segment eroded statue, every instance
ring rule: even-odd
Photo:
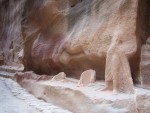
[[[106,61],[105,78],[105,85],[106,85],[104,89],[101,91],[112,90],[113,90],[113,93],[121,92],[126,93],[134,93],[133,81],[132,80],[130,68],[128,59],[128,55],[124,53],[126,52],[122,50],[124,49],[120,47],[121,43],[121,40],[119,39],[113,39],[111,44],[107,52]]]

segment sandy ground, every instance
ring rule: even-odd
[[[42,100],[40,100],[36,98],[32,95],[28,93],[25,89],[21,88],[16,82],[10,79],[0,77],[0,113],[72,113],[67,110],[63,110],[65,109],[56,106],[50,103],[47,103]]]
[[[19,99],[14,96],[6,85],[4,81],[5,80],[0,79],[0,113],[41,113],[39,112],[35,109],[34,109],[26,104],[23,100]]]

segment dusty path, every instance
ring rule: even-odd
[[[28,93],[25,89],[21,88],[16,82],[10,79],[0,77],[0,113],[72,113],[68,111],[54,105],[49,103],[47,103],[42,100],[40,100],[36,98],[32,95]]]
[[[0,113],[41,113],[39,112],[35,109],[34,109],[26,104],[23,100],[19,99],[14,96],[6,85],[5,82],[5,80],[0,79]]]

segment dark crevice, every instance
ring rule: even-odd
[[[71,8],[75,7],[78,3],[82,2],[84,0],[70,0],[69,3],[70,1],[70,6]]]
[[[146,44],[146,42],[148,38],[150,35],[150,0],[139,0],[138,3],[137,13],[136,24],[136,29],[137,45],[137,51],[133,58],[134,59],[130,59],[130,63],[132,76],[134,81],[134,83],[139,83],[141,82],[140,77],[140,70],[141,54],[141,49],[143,44]]]
[[[150,11],[149,13],[150,9],[150,1],[148,0],[139,0],[137,14],[137,24],[136,22],[137,26],[136,24],[137,27],[136,34],[139,40],[137,40],[141,42],[141,44],[145,44],[147,39],[150,35],[150,29],[149,31],[150,25],[149,26],[150,21],[149,23],[150,19]]]

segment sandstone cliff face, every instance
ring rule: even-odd
[[[107,52],[114,40],[119,40],[119,45],[116,47],[120,50],[126,55],[130,63],[131,71],[132,75],[135,80],[139,73],[140,53],[141,46],[145,41],[148,36],[149,29],[148,22],[148,6],[147,4],[148,0],[41,0],[25,0],[21,2],[17,2],[11,1],[15,4],[20,8],[19,13],[15,9],[15,5],[12,5],[10,1],[6,1],[2,0],[0,3],[3,6],[0,11],[5,13],[1,13],[1,20],[4,20],[5,16],[10,15],[11,19],[13,16],[10,14],[20,14],[11,26],[11,22],[0,22],[5,23],[9,26],[6,28],[4,24],[0,29],[1,38],[0,36],[1,44],[1,48],[5,48],[10,51],[9,45],[13,42],[9,40],[20,39],[16,36],[18,36],[23,40],[24,50],[24,54],[23,63],[25,67],[25,70],[32,70],[39,74],[56,74],[62,71],[64,71],[67,75],[77,77],[85,70],[90,69],[94,69],[97,73],[97,77],[100,79],[104,78],[105,70],[106,58]],[[12,29],[9,35],[10,36],[4,36],[8,28]],[[4,10],[4,3],[5,3],[9,10]],[[12,6],[15,10],[10,10]],[[17,29],[13,29],[13,25]],[[8,17],[6,20],[10,20]],[[11,34],[16,33],[16,35]]]
[[[0,3],[0,48],[1,56],[5,57],[1,59],[5,60],[4,61],[2,64],[9,65],[18,65],[18,54],[22,47],[22,34],[21,29],[22,13],[23,13],[25,0],[18,1],[10,0],[12,1],[6,0],[1,0]]]
[[[105,62],[106,56],[108,49],[112,42],[112,40],[116,38],[119,39],[121,44],[117,47],[122,49],[126,55],[127,54],[133,57],[137,50],[137,40],[135,32],[136,30],[136,20],[137,14],[138,0],[97,0],[69,1],[50,1],[44,5],[38,4],[36,7],[38,8],[31,8],[30,13],[28,12],[26,13],[27,17],[24,25],[29,27],[23,27],[23,31],[26,42],[25,43],[25,51],[24,64],[27,70],[32,69],[38,73],[43,73],[50,74],[57,73],[61,70],[71,75],[73,74],[78,75],[84,70],[91,68],[96,70],[99,78],[104,78]],[[29,2],[26,4],[30,4],[30,0]]]

